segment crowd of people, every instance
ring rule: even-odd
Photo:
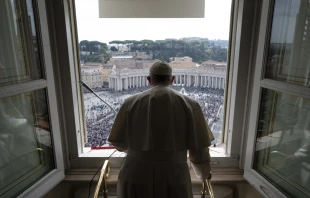
[[[202,109],[204,116],[210,127],[212,127],[213,124],[218,121],[219,117],[219,109],[223,106],[224,100],[224,95],[223,90],[209,89],[204,89],[206,90],[197,91],[190,93],[189,92],[189,97],[190,97],[196,100],[200,105]]]
[[[144,91],[148,89],[147,87],[135,88],[127,90],[119,91],[107,90],[97,93],[105,102],[109,104],[109,106],[103,102],[92,93],[84,93],[85,122],[87,135],[87,141],[85,144],[86,147],[96,146],[100,146],[109,145],[109,142],[107,140],[115,119],[115,112],[109,107],[112,107],[117,113],[126,98],[130,96]],[[205,88],[195,87],[183,87],[172,86],[172,90],[173,89],[186,95],[196,100],[200,105],[202,109],[206,121],[210,127],[217,132],[222,132],[216,130],[221,130],[220,124],[213,125],[218,122],[222,122],[219,112],[220,108],[223,108],[224,96],[224,90],[220,89]]]

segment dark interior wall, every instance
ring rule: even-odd
[[[61,183],[56,186],[56,187],[46,194],[43,198],[73,198],[76,196],[75,195],[83,197],[87,197],[88,193],[88,189],[89,183],[73,183],[61,182]],[[263,196],[257,191],[248,183],[245,181],[243,182],[227,182],[227,184],[221,184],[224,186],[230,187],[233,191],[233,197],[236,198],[263,198]],[[112,196],[115,196],[115,190],[116,192],[115,185],[111,187],[108,186],[109,192],[111,192]],[[216,190],[215,193],[215,197],[218,197]],[[95,183],[93,183],[94,187]],[[93,188],[92,191],[94,190]]]

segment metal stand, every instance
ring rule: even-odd
[[[201,198],[206,198],[206,195],[210,195],[210,198],[214,198],[214,195],[212,187],[210,181],[210,179],[208,179],[202,183]],[[207,192],[207,188],[209,192],[208,194]]]
[[[110,169],[110,165],[109,160],[105,160],[105,161],[102,167],[98,181],[95,189],[94,198],[98,198],[98,197],[100,190],[102,182],[103,182],[103,191],[102,189],[103,196],[104,198],[108,198],[107,179],[107,178],[109,175]]]
[[[104,198],[108,198],[107,179],[108,175],[109,177],[110,169],[110,165],[109,160],[105,160],[105,161],[102,167],[100,174],[95,190],[93,198],[98,198],[98,196],[100,191],[101,185],[103,189],[101,193],[100,193],[101,195],[102,193]],[[206,194],[210,196],[210,198],[214,198],[214,195],[210,180],[211,176],[210,178],[206,180],[202,183],[201,198],[206,198]],[[103,182],[103,186],[102,184]],[[207,191],[208,189],[208,193]]]

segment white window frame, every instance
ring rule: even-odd
[[[310,89],[305,87],[300,86],[274,80],[264,78],[265,70],[265,66],[267,62],[268,50],[272,21],[273,9],[273,4],[274,0],[263,0],[262,12],[261,17],[259,35],[259,39],[257,51],[257,57],[255,65],[255,70],[253,90],[250,112],[250,118],[249,123],[247,145],[245,163],[244,174],[244,178],[258,191],[265,196],[270,197],[286,197],[286,195],[268,181],[261,175],[257,171],[253,169],[254,158],[255,154],[256,134],[258,123],[261,99],[261,94],[262,88],[267,88],[271,90],[283,92],[307,98],[310,98]]]
[[[242,154],[244,149],[244,141],[242,137],[245,135],[245,129],[247,118],[247,113],[245,110],[249,101],[247,96],[250,89],[248,85],[250,81],[249,72],[250,72],[249,65],[251,52],[249,49],[252,45],[252,32],[247,33],[245,29],[252,29],[253,13],[253,8],[256,4],[256,1],[236,0],[232,0],[232,7],[230,35],[229,59],[228,63],[230,71],[227,77],[228,83],[226,83],[226,94],[230,97],[226,97],[225,127],[223,131],[225,132],[224,142],[226,143],[225,152],[225,157],[211,157],[211,163],[213,167],[230,167],[243,168],[243,158]],[[67,85],[63,84],[62,86],[68,86],[67,90],[72,90],[71,94],[72,106],[65,106],[65,111],[70,111],[69,108],[74,110],[71,116],[73,121],[67,124],[67,139],[68,155],[68,163],[71,168],[100,167],[105,159],[112,151],[107,151],[100,157],[85,153],[82,154],[84,134],[83,119],[78,115],[82,115],[83,102],[81,90],[78,81],[80,77],[79,65],[78,44],[75,16],[74,4],[74,0],[63,1],[65,16],[67,33],[68,51],[68,56],[70,64],[70,74],[62,74],[71,79],[71,85]],[[112,166],[120,166],[121,159],[115,158],[116,163],[112,163]],[[245,53],[250,56],[240,56]],[[246,20],[251,22],[245,23]]]
[[[41,67],[42,71],[45,75],[46,79],[33,80],[25,83],[20,83],[7,86],[3,87],[0,87],[0,98],[12,96],[41,89],[46,89],[47,97],[47,103],[49,112],[50,124],[52,129],[51,136],[53,144],[53,149],[55,164],[55,168],[46,175],[40,179],[26,190],[19,195],[18,194],[18,198],[26,198],[41,197],[48,192],[65,178],[64,169],[62,143],[60,130],[59,119],[55,86],[53,66],[51,52],[51,48],[49,38],[49,30],[47,25],[47,21],[46,8],[45,1],[38,0],[37,2],[39,19],[38,20],[38,24],[40,32],[38,32],[38,37],[40,34],[41,47],[43,54],[43,63]]]

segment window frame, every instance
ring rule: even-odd
[[[49,39],[49,30],[47,25],[47,21],[46,8],[45,1],[38,0],[33,6],[34,11],[37,11],[38,15],[36,20],[37,24],[36,28],[40,43],[39,43],[41,51],[40,55],[42,59],[42,63],[41,67],[43,75],[41,79],[35,80],[31,80],[27,82],[14,84],[5,86],[0,88],[0,98],[2,98],[42,89],[46,89],[46,94],[47,104],[49,112],[50,124],[52,129],[51,133],[51,137],[53,144],[53,148],[55,164],[55,168],[24,191],[16,197],[30,198],[35,197],[41,197],[49,191],[60,182],[65,178],[64,169],[63,154],[60,128],[58,116],[59,118],[59,115],[56,94],[54,74],[54,66],[52,62],[51,53],[51,47]]]
[[[226,102],[225,121],[223,141],[226,143],[225,152],[226,157],[212,157],[211,160],[212,167],[232,167],[243,168],[243,158],[242,153],[244,149],[244,138],[239,138],[245,136],[245,131],[247,119],[247,112],[244,110],[247,106],[250,100],[247,96],[251,86],[247,86],[250,81],[249,73],[251,69],[249,67],[252,52],[247,49],[253,45],[253,32],[248,30],[252,30],[252,22],[245,23],[246,20],[254,21],[253,12],[257,5],[255,1],[237,0],[232,0],[232,7],[230,28],[228,60],[229,70],[227,74],[227,78],[225,98]],[[90,155],[82,153],[83,141],[85,135],[80,135],[80,133],[84,134],[83,119],[77,113],[82,115],[83,101],[81,93],[81,88],[77,79],[81,78],[81,72],[79,68],[79,63],[78,44],[74,0],[63,1],[65,15],[68,45],[67,49],[70,61],[70,75],[65,76],[71,79],[72,85],[63,85],[67,86],[67,90],[71,89],[70,95],[72,103],[72,107],[65,106],[64,112],[72,114],[70,116],[76,118],[71,122],[66,124],[67,132],[66,139],[72,141],[67,141],[68,153],[68,159],[70,168],[74,168],[97,167],[101,166],[104,160],[108,155],[101,157],[91,157]],[[121,160],[115,158],[116,163],[112,163],[112,166],[120,167]],[[239,56],[245,52],[249,53],[249,56]],[[69,109],[74,109],[74,113]],[[67,75],[63,73],[59,75]],[[235,116],[237,114],[240,116]]]
[[[266,68],[268,52],[269,42],[271,34],[272,23],[273,13],[273,7],[275,0],[264,0],[263,2],[259,34],[259,40],[258,45],[254,73],[260,75],[255,75],[254,78],[252,98],[250,109],[248,133],[246,155],[245,160],[244,177],[257,191],[266,196],[271,197],[286,197],[286,195],[277,188],[255,170],[253,168],[256,139],[256,132],[258,125],[259,114],[261,101],[262,89],[265,88],[275,91],[285,92],[293,95],[305,97],[310,99],[310,89],[302,86],[296,85],[270,79],[264,77]]]

